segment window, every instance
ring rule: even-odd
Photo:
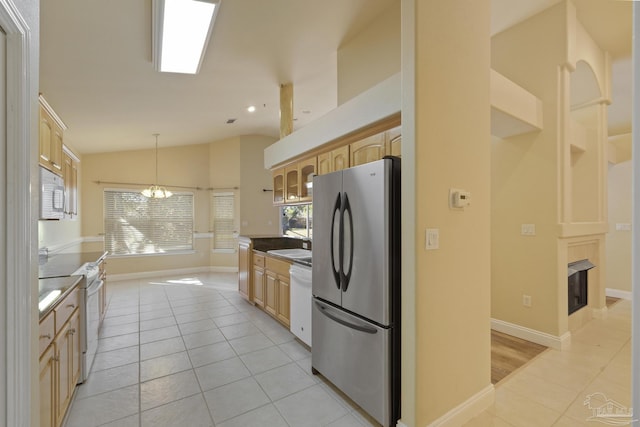
[[[193,250],[193,226],[194,222],[193,193],[174,193],[172,197],[164,199],[147,198],[137,191],[129,190],[104,190],[105,250],[114,255],[155,254],[176,251]]]
[[[299,205],[283,206],[281,209],[281,215],[282,221],[281,225],[282,231],[282,236],[304,238],[312,239],[312,213],[313,211],[312,204],[307,204],[305,205]]]
[[[238,244],[237,237],[237,231],[235,225],[235,193],[231,192],[214,192],[212,195],[212,219],[213,223],[212,228],[214,236],[213,238],[214,250],[235,250]]]

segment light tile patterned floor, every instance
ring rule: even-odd
[[[189,277],[167,277],[109,283],[110,300],[99,343],[98,351],[89,380],[78,388],[65,427],[148,427],[314,426],[355,427],[374,425],[361,411],[320,378],[311,374],[310,352],[295,340],[293,335],[269,316],[240,298],[237,292],[237,274],[202,274]]]
[[[109,283],[110,302],[90,380],[79,387],[65,427],[175,427],[232,427],[324,426],[341,427],[371,426],[375,424],[319,377],[311,375],[310,353],[280,324],[238,296],[236,274],[207,274],[192,276]],[[586,420],[593,414],[584,403],[588,396],[598,392],[624,406],[630,405],[631,340],[631,303],[621,301],[610,308],[606,318],[594,320],[573,335],[570,348],[563,351],[549,349],[497,385],[494,405],[468,423],[466,427],[502,426],[506,427],[593,426],[601,423]]]
[[[470,422],[464,427],[500,426],[504,427],[591,426],[607,425],[606,420],[590,419],[594,413],[586,403],[590,396],[598,393],[591,402],[591,409],[609,399],[628,409],[631,398],[631,302],[622,300],[610,307],[605,319],[595,319],[573,334],[570,347],[562,351],[549,349],[497,385],[494,405]]]

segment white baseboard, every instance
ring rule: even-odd
[[[215,267],[197,267],[180,269],[164,270],[149,271],[133,273],[115,274],[109,274],[107,279],[111,282],[140,279],[163,276],[175,276],[188,274],[207,273],[238,273],[238,267],[226,267],[218,266],[220,267],[213,266]]]
[[[492,318],[491,321],[491,328],[494,330],[549,347],[559,350],[567,347],[571,339],[571,333],[567,332],[560,336],[556,336],[515,324]]]
[[[625,299],[628,300],[632,301],[633,299],[632,295],[634,295],[629,291],[625,291],[612,288],[606,288],[605,292],[606,296]]]
[[[472,396],[464,402],[451,410],[435,421],[428,425],[431,427],[455,427],[463,425],[492,405],[495,400],[495,389],[492,383],[490,384],[479,392]]]

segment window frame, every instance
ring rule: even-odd
[[[191,197],[191,210],[190,214],[191,218],[191,248],[177,249],[171,249],[160,252],[121,253],[116,253],[109,251],[109,256],[113,258],[149,257],[160,256],[167,256],[191,254],[196,253],[196,232],[195,227],[196,223],[195,212],[195,207],[196,197],[195,192],[183,191],[173,193],[172,197],[176,195],[181,196],[187,195]],[[143,198],[140,189],[120,188],[103,188],[103,223],[104,247],[107,251],[107,241],[108,237],[107,228],[107,213],[106,192],[129,193],[139,194]],[[150,222],[157,222],[157,219],[149,219]],[[157,200],[171,200],[170,199],[159,199]]]

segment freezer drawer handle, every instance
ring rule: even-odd
[[[320,310],[322,314],[338,323],[342,324],[342,325],[355,330],[366,333],[371,334],[377,334],[377,329],[363,325],[355,324],[339,317],[333,314],[328,310],[326,306],[316,301],[314,302]]]

